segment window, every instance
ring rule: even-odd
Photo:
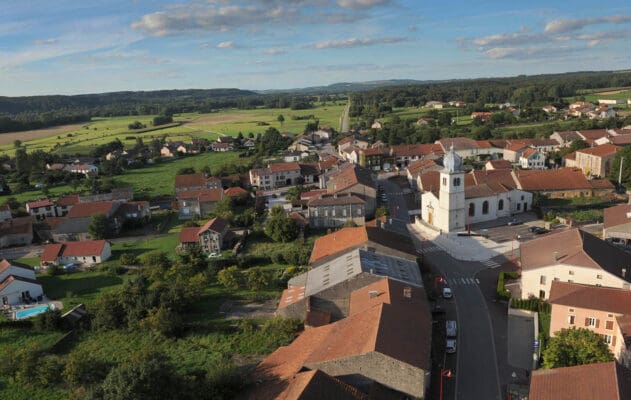
[[[602,275],[598,274],[597,277],[597,279],[602,279]]]
[[[575,315],[568,315],[568,324],[570,325],[574,325],[575,323]]]
[[[546,283],[546,276],[542,276],[544,275],[540,276],[540,283],[541,285],[545,285]]]
[[[521,209],[521,203],[517,203],[517,211],[520,211]]]
[[[521,199],[523,202],[524,198],[524,195],[521,195]]]
[[[498,203],[498,210],[502,211],[504,207],[504,203],[503,199],[500,199]]]
[[[335,217],[336,215],[336,211],[334,207],[331,212],[332,217]]]
[[[443,181],[443,186],[446,186],[447,184],[447,178],[443,177],[442,183]]]
[[[558,277],[554,277],[554,281],[559,281],[559,278]]]
[[[570,270],[568,271],[569,275],[574,275],[574,271]]]
[[[488,201],[484,201],[482,207],[482,214],[488,214],[489,210],[489,205]]]
[[[607,320],[609,321],[606,321],[605,329],[609,330],[613,330],[613,321],[611,320]]]
[[[592,327],[596,327],[597,325],[597,319],[593,317],[590,317],[586,318],[586,326]]]
[[[568,280],[568,283],[574,283],[574,281],[572,280]]]
[[[545,299],[545,292],[544,290],[540,290],[539,294],[539,298],[541,299]]]
[[[454,178],[453,183],[454,186],[460,186],[461,180],[459,177],[455,177],[457,178]]]
[[[604,335],[604,342],[608,345],[612,345],[613,340],[612,335]]]
[[[342,210],[342,214],[345,218],[347,215],[347,210],[345,209]]]
[[[470,203],[469,206],[469,216],[474,216],[475,214],[475,205],[474,203]]]

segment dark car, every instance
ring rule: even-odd
[[[533,231],[536,234],[543,234],[551,232],[547,229],[542,227],[536,227],[538,228]]]

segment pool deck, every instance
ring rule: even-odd
[[[10,319],[17,320],[17,312],[28,310],[34,308],[48,305],[50,308],[50,305],[54,306],[54,310],[63,310],[63,303],[60,301],[53,301],[46,299],[44,301],[39,303],[31,304],[26,304],[13,306],[10,308],[4,311],[5,315]],[[24,318],[18,318],[21,319],[26,319]]]

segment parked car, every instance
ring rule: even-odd
[[[513,226],[523,224],[523,222],[516,219],[513,219],[506,224],[509,226]]]
[[[450,354],[454,354],[456,351],[456,340],[454,339],[448,339],[446,342],[446,353]]]
[[[537,227],[539,228],[534,231],[535,234],[543,234],[551,232],[547,229],[542,227]]]
[[[217,258],[221,257],[221,254],[220,253],[212,252],[214,253],[210,253],[208,257],[211,258]]]
[[[454,320],[447,320],[446,322],[445,320],[446,332],[446,336],[449,338],[453,338],[457,336],[457,322]]]
[[[446,313],[446,310],[440,305],[436,303],[434,303],[432,307],[431,312],[434,315],[441,315]]]
[[[444,287],[442,290],[442,294],[443,298],[448,299],[452,298],[453,296],[453,294],[450,288],[448,287]]]

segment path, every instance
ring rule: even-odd
[[[349,130],[349,120],[350,104],[350,99],[349,99],[343,114],[341,124],[341,133],[347,133]]]

